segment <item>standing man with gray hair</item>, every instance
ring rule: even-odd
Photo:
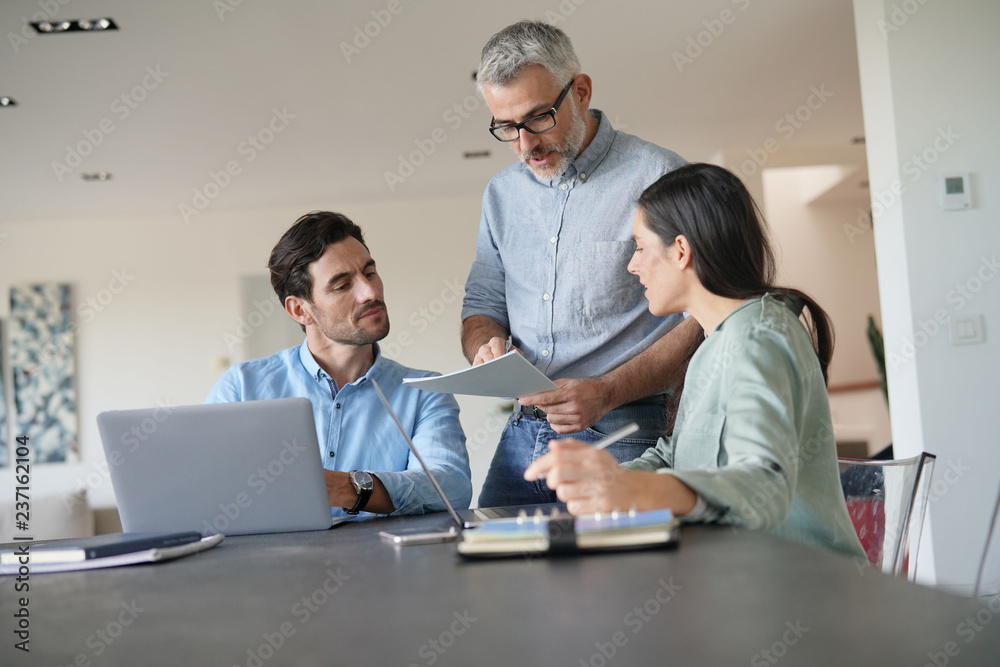
[[[564,31],[541,22],[523,21],[501,30],[484,46],[476,82],[493,115],[489,131],[499,141],[508,143],[521,160],[493,176],[485,191],[475,260],[467,282],[463,311],[462,349],[473,366],[503,355],[509,342],[559,386],[558,390],[521,398],[502,435],[478,502],[480,507],[557,501],[555,494],[542,481],[526,482],[522,474],[530,463],[548,451],[548,440],[569,436],[590,442],[633,421],[642,427],[636,435],[608,448],[620,462],[637,458],[669,429],[665,390],[680,378],[692,343],[702,330],[679,315],[655,317],[648,312],[641,285],[625,269],[635,248],[631,237],[636,201],[646,186],[686,162],[675,153],[613,129],[603,112],[590,108],[593,87]]]

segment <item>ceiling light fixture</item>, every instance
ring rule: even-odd
[[[96,32],[119,29],[115,22],[109,18],[98,18],[94,19],[88,19],[70,20],[55,22],[43,21],[28,23],[40,34],[50,34],[81,31],[90,32]]]
[[[101,30],[106,30],[111,28],[112,22],[106,18],[96,19],[88,20],[82,19],[78,21],[78,24],[82,30],[88,30],[92,31]]]
[[[463,153],[463,157],[466,159],[487,158],[491,156],[491,151],[487,150],[482,150],[480,151],[467,151]]]
[[[2,96],[0,99],[0,107],[4,107],[17,106],[17,102],[13,98]]]

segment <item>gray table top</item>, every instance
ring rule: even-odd
[[[460,560],[452,543],[397,548],[379,542],[379,529],[441,525],[444,515],[347,523],[328,531],[232,537],[213,550],[172,562],[84,572],[33,575],[30,580],[30,654],[14,650],[13,614],[18,608],[12,577],[1,578],[0,665],[218,665],[222,666],[431,665],[746,665],[1000,665],[1000,603],[966,600],[882,575],[847,558],[756,533],[716,527],[686,526],[679,549],[559,558],[524,558],[469,562]]]

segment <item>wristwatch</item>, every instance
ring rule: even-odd
[[[349,515],[357,515],[366,505],[372,494],[374,487],[372,476],[368,472],[356,470],[349,472],[349,477],[352,484],[359,497],[353,508],[341,508]]]

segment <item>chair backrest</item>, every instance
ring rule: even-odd
[[[995,504],[984,550],[977,576],[975,591],[976,597],[1000,595],[1000,494],[999,492]]]
[[[915,578],[917,554],[927,502],[935,456],[926,452],[916,457],[899,460],[874,460],[838,459],[842,484],[849,513],[856,531],[871,564],[886,573],[904,576],[911,581]]]

